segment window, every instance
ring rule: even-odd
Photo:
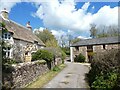
[[[107,46],[103,45],[103,49],[106,49],[106,47]]]
[[[36,44],[38,44],[38,42],[36,41],[33,42]]]
[[[79,51],[79,47],[75,47],[76,51]]]
[[[38,42],[36,41],[34,41],[34,45],[35,49],[39,48],[37,46]]]
[[[11,34],[10,33],[6,33],[3,35],[3,39],[10,39],[11,38]]]
[[[93,49],[93,46],[91,45],[86,47],[88,48],[86,49]]]
[[[8,48],[4,48],[4,52],[5,52],[7,58],[11,57],[10,56],[10,47],[6,47]]]

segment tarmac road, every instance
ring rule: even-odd
[[[47,84],[42,88],[84,88],[88,89],[89,87],[89,86],[85,79],[85,74],[89,72],[90,66],[90,64],[86,63],[80,64],[82,63],[76,63],[66,62],[67,66],[66,68],[65,68],[56,76]]]

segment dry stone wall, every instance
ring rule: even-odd
[[[7,86],[15,88],[22,88],[26,85],[33,81],[34,80],[39,76],[43,74],[48,71],[49,71],[47,64],[45,62],[44,64],[39,62],[40,61],[34,61],[36,62],[32,62],[22,63],[18,65],[12,65],[13,70],[12,71],[12,72],[8,74],[7,72],[7,74],[3,73],[3,76],[4,84],[7,84]]]
[[[54,60],[50,63],[42,63],[39,61],[30,62],[15,64],[11,66],[11,69],[9,73],[4,72],[2,73],[3,83],[5,87],[9,87],[11,88],[12,86],[13,90],[15,88],[22,88],[26,86],[28,84],[35,80],[36,80],[37,77],[47,72],[51,69],[56,65],[58,65],[62,63],[62,62],[61,58],[55,58],[55,60]],[[58,64],[55,64],[56,63]]]

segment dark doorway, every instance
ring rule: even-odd
[[[93,47],[94,46],[90,45],[88,46],[87,47],[87,53],[89,62],[88,60],[88,62],[91,63],[91,62],[93,58]]]

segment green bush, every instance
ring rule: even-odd
[[[62,51],[61,52],[62,56],[61,54],[62,62],[63,64],[64,62],[65,57],[66,59],[66,54]]]
[[[8,63],[6,64],[14,64],[21,63],[19,61],[12,59],[7,58],[3,59],[2,63],[4,64]]]
[[[60,57],[63,61],[66,57],[66,54],[59,48],[54,48],[50,47],[48,48],[44,48],[44,50],[48,50],[50,52],[54,54],[55,58],[59,58]]]
[[[92,83],[91,87],[94,88],[111,88],[115,86],[117,79],[117,74],[115,73],[110,73],[108,74],[109,73],[105,74],[107,75],[101,74],[100,75],[95,77],[95,81]]]
[[[54,59],[54,55],[50,52],[46,50],[38,50],[38,51],[32,54],[32,59],[33,61],[38,60],[43,60],[41,59],[48,61],[52,61]]]
[[[79,55],[75,57],[74,61],[77,62],[85,62],[85,57],[80,53]]]
[[[61,69],[57,66],[55,66],[55,68],[54,66],[52,70],[55,71],[59,71]]]
[[[63,47],[61,48],[64,53],[69,56],[70,54],[70,48],[68,47]]]
[[[89,85],[90,83],[91,88],[97,89],[98,88],[104,88],[106,89],[111,88],[111,89],[120,87],[120,82],[119,84],[120,78],[120,73],[119,75],[120,69],[120,63],[119,59],[120,55],[120,48],[119,50],[117,49],[113,49],[106,51],[103,53],[104,52],[98,53],[95,54],[92,62],[91,63],[91,70],[90,70],[88,75],[89,81]]]

